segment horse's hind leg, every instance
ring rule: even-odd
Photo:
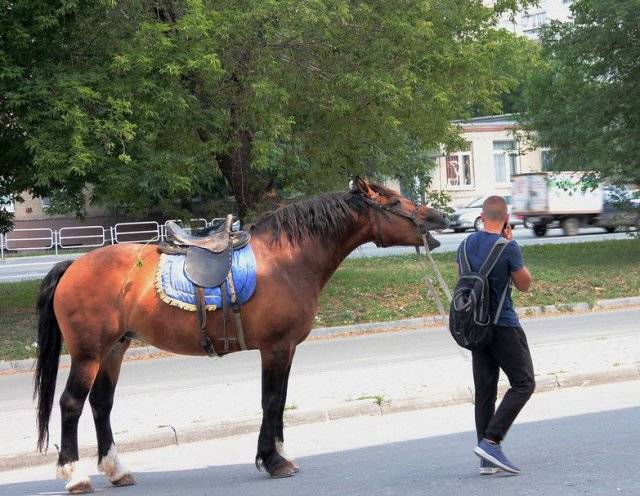
[[[60,400],[62,433],[57,472],[58,477],[67,481],[66,488],[70,493],[76,493],[93,492],[93,487],[89,478],[79,466],[78,439],[77,435],[79,419],[87,396],[92,386],[99,367],[99,361],[94,358],[82,357],[84,358],[73,357],[69,377]]]
[[[110,420],[110,415],[113,404],[115,390],[120,372],[121,365],[124,354],[130,343],[127,338],[117,342],[101,363],[98,373],[89,397],[95,424],[98,444],[98,469],[116,486],[125,486],[135,484],[135,479],[131,473],[120,460],[113,438]]]

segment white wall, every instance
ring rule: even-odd
[[[568,21],[571,14],[570,8],[571,0],[539,0],[539,6],[531,6],[525,11],[517,13],[513,21],[506,15],[499,21],[499,26],[521,35],[534,39],[538,38],[538,25],[541,21],[545,24],[551,20]],[[485,5],[493,5],[496,0],[485,0]]]

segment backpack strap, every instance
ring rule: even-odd
[[[461,246],[461,253],[459,258],[460,260],[461,270],[462,274],[472,272],[467,253],[466,249],[467,239],[469,238],[465,238]]]
[[[488,276],[493,269],[495,265],[510,241],[502,237],[499,237],[494,244],[491,249],[487,257],[478,272],[484,277],[488,277]]]
[[[496,313],[493,324],[496,325],[498,323],[508,290],[510,288],[512,281],[510,276],[507,283],[505,286],[505,288],[502,293]]]
[[[494,244],[488,256],[479,271],[483,277],[487,277],[493,269],[498,260],[510,242],[503,237],[499,237]],[[498,323],[508,290],[511,285],[511,278],[509,277],[508,281],[502,293],[493,323],[495,326]]]

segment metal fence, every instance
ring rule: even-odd
[[[58,246],[63,249],[68,248],[100,247],[105,245],[106,241],[105,230],[104,226],[79,226],[77,227],[65,227],[60,229],[57,236],[58,240]]]
[[[56,231],[49,228],[34,228],[32,229],[16,229],[4,235],[4,245],[5,249],[15,251],[42,250],[52,249],[56,244]]]
[[[146,243],[157,242],[161,240],[162,234],[159,223],[152,221],[148,222],[135,222],[119,223],[113,226],[113,230],[112,241],[116,243]]]
[[[16,229],[4,234],[0,234],[0,259],[4,259],[7,252],[36,251],[54,250],[57,255],[59,250],[92,248],[104,246],[108,244],[139,243],[156,243],[166,239],[166,225],[168,221],[162,224],[153,221],[119,223],[106,227],[101,225],[64,227],[57,230],[49,228],[34,228]],[[215,218],[210,221],[203,218],[192,218],[185,222],[179,219],[173,220],[190,233],[194,230],[220,226],[221,218]]]

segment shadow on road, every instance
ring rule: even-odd
[[[516,425],[510,435],[507,452],[525,469],[520,477],[501,475],[486,477],[477,474],[478,459],[471,453],[475,435],[470,432],[408,441],[300,458],[302,472],[292,479],[269,480],[264,473],[257,473],[251,464],[216,466],[187,470],[136,473],[138,485],[127,488],[111,488],[103,477],[92,477],[98,492],[116,495],[232,495],[253,496],[286,495],[304,496],[341,495],[406,495],[487,496],[491,495],[546,496],[601,495],[640,495],[640,428],[640,407]],[[62,481],[43,480],[0,486],[2,496],[61,494]],[[183,455],[189,452],[189,446],[182,446]]]

